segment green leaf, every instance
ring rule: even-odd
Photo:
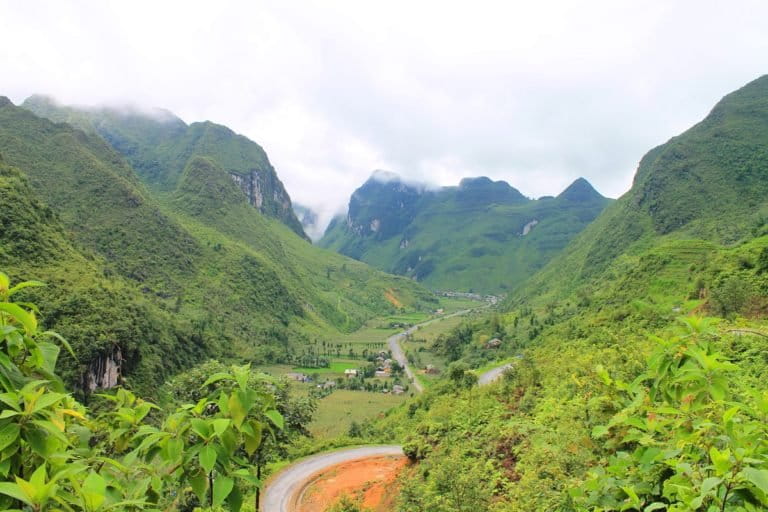
[[[201,388],[205,388],[209,385],[222,380],[231,380],[234,378],[228,373],[222,372],[218,372],[210,376],[201,386]]]
[[[199,418],[193,418],[191,421],[191,429],[202,438],[207,441],[211,436],[209,425],[207,421]]]
[[[2,294],[9,290],[10,284],[10,280],[7,274],[0,272],[0,294]]]
[[[231,422],[229,419],[223,418],[215,419],[212,423],[214,432],[217,436],[221,436],[226,430],[229,426]]]
[[[715,468],[715,470],[718,476],[722,476],[731,469],[730,455],[730,450],[726,449],[721,452],[715,446],[711,447],[709,452],[710,458]]]
[[[97,510],[103,503],[105,499],[106,487],[106,482],[98,473],[92,472],[86,478],[83,483],[82,489],[83,493],[83,499],[88,510]]]
[[[205,445],[200,451],[198,456],[201,467],[205,470],[206,473],[210,473],[215,465],[217,457],[216,449],[211,445]]]
[[[229,397],[228,404],[229,413],[236,427],[240,427],[246,416],[246,412],[241,401],[239,397],[239,393],[231,393],[233,394]]]
[[[58,340],[65,348],[72,357],[77,361],[77,357],[68,341],[59,334],[53,331],[46,331],[42,333],[45,336],[54,338]]]
[[[34,505],[30,498],[17,484],[9,482],[0,482],[0,493],[11,497],[15,499],[23,502],[30,506]]]
[[[59,393],[54,393],[50,392],[44,394],[36,401],[32,410],[32,413],[35,413],[50,406],[63,399],[66,395]]]
[[[17,305],[13,303],[2,302],[0,305],[0,311],[4,312],[9,315],[23,326],[28,335],[34,335],[37,329],[37,321],[33,313],[27,312]]]
[[[207,475],[204,471],[200,471],[188,479],[193,490],[193,491],[200,501],[204,503],[206,500],[206,495],[208,483]]]
[[[270,421],[281,430],[284,428],[284,420],[281,414],[275,409],[272,409],[265,412],[265,414]]]
[[[726,411],[723,415],[723,423],[729,423],[739,411],[741,407],[737,406],[734,406]]]
[[[222,505],[224,501],[230,494],[234,486],[234,480],[231,478],[220,474],[215,480],[213,486],[213,506],[217,507]]]
[[[43,282],[35,281],[26,281],[16,285],[8,290],[8,295],[9,297],[21,290],[25,288],[32,287],[43,287],[47,285]],[[2,285],[0,282],[0,289],[2,289]]]
[[[717,477],[711,477],[704,480],[701,485],[701,494],[706,494],[719,485],[722,481],[722,479]]]
[[[61,349],[55,344],[47,342],[39,342],[38,347],[42,355],[43,362],[42,367],[50,373],[54,373],[58,357]]]
[[[744,477],[757,488],[761,490],[764,494],[768,495],[768,470],[764,469],[760,469],[748,467],[743,470]]]
[[[667,509],[667,504],[666,504],[659,502],[654,502],[643,509],[643,512],[652,512],[658,510],[663,510]]]
[[[14,443],[19,438],[20,428],[18,424],[14,423],[10,423],[1,428],[0,429],[0,451],[4,450],[7,447]]]
[[[230,511],[235,512],[239,512],[242,506],[243,502],[243,496],[238,486],[234,486],[227,500],[229,507]]]

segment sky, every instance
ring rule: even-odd
[[[505,180],[529,197],[557,194],[576,178],[585,176],[602,194],[616,198],[628,189],[642,154],[701,120],[721,97],[768,71],[768,3],[764,0],[525,1],[295,1],[59,1],[0,0],[0,93],[18,104],[34,92],[52,95],[63,103],[85,105],[125,105],[166,108],[188,122],[209,120],[226,125],[263,145],[293,200],[317,210],[324,221],[345,208],[349,195],[377,169],[393,171],[408,179],[452,186],[465,176],[486,176]]]

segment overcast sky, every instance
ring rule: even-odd
[[[126,103],[167,108],[189,122],[209,119],[226,125],[262,144],[293,199],[329,214],[345,205],[351,192],[376,169],[392,170],[410,179],[455,185],[461,177],[482,175],[505,180],[530,197],[555,194],[581,175],[605,195],[617,197],[627,190],[642,154],[701,119],[721,96],[768,72],[768,3],[764,0],[523,1],[329,1],[305,2],[81,1],[0,0],[0,93],[18,103],[34,92],[51,94],[63,102],[83,104]]]

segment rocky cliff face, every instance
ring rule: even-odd
[[[195,157],[209,158],[231,175],[253,206],[265,215],[281,221],[303,238],[307,237],[291,206],[291,200],[264,150],[258,144],[222,125],[207,121],[187,124],[171,113],[160,109],[148,111],[129,107],[119,109],[110,107],[88,108],[63,106],[44,96],[32,96],[22,106],[40,116],[59,122],[66,122],[86,131],[97,133],[128,160],[141,178],[151,188],[170,192],[177,187],[186,166]]]
[[[82,389],[88,393],[91,393],[98,389],[109,389],[118,386],[121,382],[123,360],[121,349],[117,347],[110,353],[101,355],[92,361],[82,379]]]

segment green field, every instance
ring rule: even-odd
[[[326,368],[320,368],[298,367],[292,369],[291,371],[308,374],[344,374],[344,370],[359,368],[365,361],[355,360],[343,359],[341,360],[334,360],[330,361],[330,366]]]
[[[401,403],[406,399],[406,395],[394,396],[389,394],[358,391],[338,390],[319,401],[315,418],[310,427],[311,434],[317,438],[332,438],[347,433],[353,420],[359,422],[382,415],[387,410]]]

